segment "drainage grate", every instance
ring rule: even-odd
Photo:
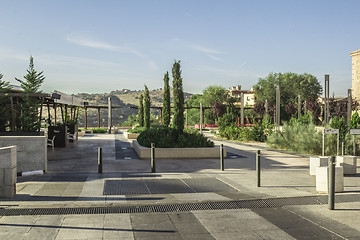
[[[348,194],[346,195],[341,195],[336,197],[336,199],[340,202],[356,202],[360,201],[360,195],[358,194]]]
[[[315,197],[293,197],[291,198],[277,198],[267,199],[266,203],[271,207],[279,207],[297,205],[315,205],[320,204],[320,201]]]
[[[163,212],[183,212],[197,210],[210,210],[233,209],[239,209],[246,208],[250,209],[261,208],[270,208],[297,205],[318,205],[325,204],[324,202],[326,196],[311,196],[307,197],[300,197],[278,198],[244,200],[230,201],[206,202],[194,203],[172,204],[149,205],[137,206],[102,207],[72,208],[44,208],[22,209],[0,209],[0,216],[36,215],[59,215],[82,214],[91,214],[134,213]],[[354,201],[359,201],[360,195],[356,195],[338,196],[336,197],[343,198],[349,202]]]
[[[104,195],[136,195],[149,194],[149,191],[145,184],[143,180],[105,180],[104,193]]]
[[[157,179],[135,180],[106,180],[104,188],[104,195],[131,195],[154,194],[160,194],[183,193],[189,193],[212,192],[236,192],[237,190],[228,185],[221,181],[215,178],[191,178],[189,179]]]

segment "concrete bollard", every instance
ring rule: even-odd
[[[224,148],[222,143],[220,146],[220,167],[221,171],[224,171]]]
[[[102,149],[100,146],[98,149],[98,173],[102,173],[103,172],[102,169],[102,163],[103,165],[102,156]]]
[[[328,189],[328,206],[329,210],[334,210],[335,200],[335,158],[336,157],[332,156],[330,157],[329,158],[329,176],[328,174],[329,178],[328,184],[329,182]]]
[[[153,143],[151,143],[151,172],[154,173],[156,172],[155,161],[155,144]]]
[[[260,187],[261,183],[261,179],[260,172],[261,168],[260,161],[260,150],[257,150],[256,155],[256,164],[257,180],[257,187]]]

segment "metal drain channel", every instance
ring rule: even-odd
[[[38,215],[59,215],[82,214],[91,214],[134,213],[165,212],[180,212],[198,210],[212,210],[252,208],[272,208],[297,205],[318,205],[327,204],[327,196],[310,196],[306,197],[297,197],[277,198],[255,199],[228,201],[206,202],[194,203],[172,204],[151,205],[135,206],[102,207],[91,207],[69,208],[38,208],[12,209],[0,208],[0,216]],[[351,202],[360,201],[360,195],[347,195],[337,196],[336,202]]]

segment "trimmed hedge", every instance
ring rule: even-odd
[[[107,133],[107,128],[94,128],[93,131],[93,133]]]
[[[133,129],[130,129],[126,132],[133,133],[139,133],[139,134],[143,132],[146,128],[145,127],[141,127],[139,126]]]
[[[183,133],[179,135],[176,129],[164,126],[154,126],[142,132],[137,139],[140,145],[147,147],[151,147],[151,143],[155,143],[155,147],[168,148],[187,148],[208,147],[213,147],[214,143],[201,134],[200,133],[184,131]]]

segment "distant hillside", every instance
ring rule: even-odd
[[[96,94],[80,93],[75,96],[89,102],[89,106],[107,106],[108,102],[108,97],[111,96],[113,106],[119,106],[122,108],[113,109],[112,113],[113,117],[113,125],[119,125],[127,119],[129,115],[138,113],[138,110],[135,108],[130,108],[130,106],[139,106],[139,99],[140,94],[144,94],[144,90],[135,91],[127,89],[111,91],[109,95],[108,93]],[[150,92],[151,106],[162,106],[162,101],[163,89],[158,89],[156,90],[151,90]],[[98,113],[96,109],[89,108],[88,110],[87,117],[88,127],[97,127],[98,121]],[[101,109],[100,114],[100,118],[101,126],[107,126],[108,117],[108,113],[107,109]],[[84,126],[85,119],[84,121],[85,116],[83,112],[79,116],[79,122],[80,126]],[[155,109],[151,109],[152,113],[157,116],[160,116],[160,111]],[[190,98],[193,95],[190,93],[184,93],[185,100]],[[171,93],[171,100],[172,98],[172,91]]]

